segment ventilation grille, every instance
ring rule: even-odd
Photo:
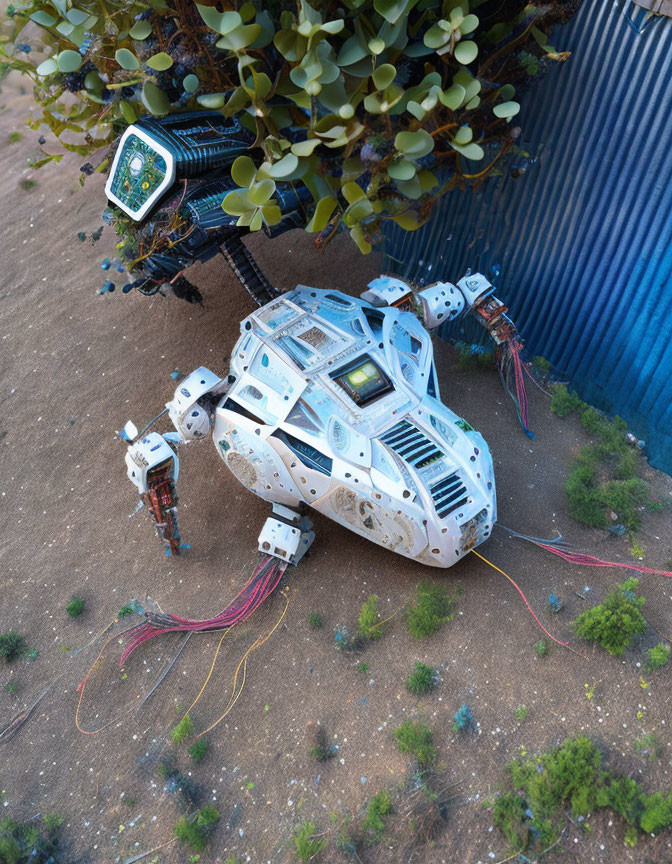
[[[439,448],[428,439],[424,433],[406,420],[402,420],[381,436],[381,440],[408,463],[418,470],[441,458],[445,455]]]
[[[434,503],[438,516],[442,519],[446,517],[451,513],[468,502],[467,489],[457,473],[453,474],[443,479],[434,485],[430,487],[430,493]]]

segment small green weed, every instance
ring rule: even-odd
[[[369,672],[369,666],[367,663],[363,662],[359,662],[357,665],[357,671],[362,674],[365,675]]]
[[[524,705],[516,709],[515,714],[516,718],[519,723],[524,723],[527,718],[528,714],[528,708]]]
[[[416,661],[415,670],[407,679],[406,686],[408,691],[416,695],[424,694],[434,689],[437,684],[435,668],[424,664]]]
[[[56,833],[62,824],[64,820],[60,814],[52,812],[44,815],[43,820],[46,829],[49,834],[52,835]]]
[[[672,796],[659,792],[652,795],[641,795],[641,802],[644,808],[639,820],[641,829],[648,834],[657,834],[669,827],[672,823]]]
[[[535,652],[538,658],[542,659],[546,657],[550,654],[551,650],[551,646],[549,641],[545,639],[540,639],[542,640],[537,641],[534,646]]]
[[[580,637],[590,642],[597,642],[611,654],[617,656],[623,653],[636,635],[643,635],[646,631],[647,625],[640,608],[645,604],[644,598],[635,596],[639,580],[631,578],[611,591],[602,603],[583,612],[574,623],[575,630]]]
[[[370,844],[378,843],[382,838],[385,826],[385,819],[392,813],[392,802],[389,793],[385,791],[380,791],[371,797],[368,803],[367,808],[366,817],[363,824],[363,830],[367,837]]]
[[[207,740],[204,738],[199,738],[188,750],[188,752],[196,764],[197,763],[201,762],[207,754],[209,746]]]
[[[70,602],[67,604],[66,609],[67,614],[71,617],[77,617],[81,615],[84,611],[85,607],[85,601],[81,598],[75,596],[71,598]]]
[[[640,757],[644,758],[648,761],[654,763],[660,761],[664,752],[662,744],[659,737],[655,732],[651,732],[634,741],[633,748]]]
[[[551,369],[551,363],[547,359],[542,356],[536,356],[532,358],[532,362],[534,369],[539,375],[543,376],[547,376]]]
[[[662,643],[661,643],[648,650],[648,660],[646,666],[647,671],[654,671],[663,667],[669,663],[671,651],[670,647]]]
[[[314,822],[310,821],[306,821],[295,830],[292,836],[291,844],[301,864],[307,864],[316,858],[319,854],[326,846],[328,842],[326,838],[321,838],[316,836],[316,826]]]
[[[361,638],[374,639],[383,636],[380,615],[378,606],[379,600],[378,595],[372,594],[362,605],[358,620],[359,629],[358,634]]]
[[[5,686],[5,690],[10,696],[14,696],[16,693],[16,685],[12,682],[8,682]]]
[[[29,178],[23,178],[20,182],[20,187],[26,191],[30,191],[37,187],[37,181],[33,179]]]
[[[55,861],[54,856],[57,850],[57,837],[58,829],[63,820],[55,814],[50,814],[45,817],[43,827],[38,823],[32,822],[20,823],[11,819],[0,820],[0,863],[5,864],[50,864]]]
[[[180,843],[187,845],[194,851],[200,853],[206,848],[209,836],[215,825],[220,819],[220,815],[214,807],[206,806],[193,816],[184,816],[179,819],[174,828],[174,833]]]
[[[22,140],[23,136],[19,131],[13,131],[9,134],[8,139],[10,143],[16,143]]]
[[[435,761],[437,754],[431,731],[427,725],[420,721],[412,721],[408,720],[393,731],[400,752],[409,753],[416,757],[423,768],[427,768]]]
[[[26,653],[27,647],[24,637],[15,631],[10,631],[0,634],[0,655],[9,663],[13,662]]]
[[[172,729],[170,736],[174,743],[180,744],[193,735],[194,731],[193,724],[188,714]]]
[[[437,632],[443,623],[452,619],[455,613],[456,601],[450,597],[443,586],[425,579],[417,587],[416,602],[407,609],[406,620],[407,631],[415,638],[426,638]]]
[[[569,392],[566,384],[562,383],[558,383],[552,388],[551,411],[560,417],[564,417],[586,405],[578,396]]]
[[[117,614],[118,619],[123,619],[135,613],[136,610],[133,604],[126,604],[122,606]]]
[[[317,613],[312,613],[308,615],[308,625],[311,630],[316,630],[320,629],[323,625],[323,619],[321,615]]]

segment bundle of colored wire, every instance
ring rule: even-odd
[[[270,596],[280,583],[287,564],[279,559],[269,556],[262,561],[248,582],[228,606],[214,618],[205,620],[192,620],[166,613],[146,612],[146,619],[144,623],[130,630],[126,637],[127,644],[122,654],[120,662],[122,666],[126,660],[141,644],[162,633],[173,632],[209,631],[227,629],[240,623],[253,614],[266,598]]]
[[[572,551],[570,546],[564,542],[561,536],[552,540],[544,540],[519,533],[498,523],[499,527],[514,537],[525,540],[560,557],[569,563],[583,566],[606,567],[613,567],[631,570],[641,573],[666,576],[672,579],[672,572],[650,568],[639,564],[608,561],[588,554]]]
[[[524,368],[520,354],[521,344],[513,338],[509,338],[498,346],[496,356],[497,366],[503,386],[514,403],[519,421],[526,434],[531,438],[535,437],[534,433],[528,428],[528,406],[524,375]]]
[[[603,560],[594,556],[581,553],[564,550],[560,548],[535,541],[532,541],[538,546],[557,555],[569,563],[586,566],[603,567],[616,567],[635,571],[640,573],[661,575],[672,578],[672,573],[667,571],[654,569],[637,564],[615,562]]]

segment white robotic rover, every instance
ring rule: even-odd
[[[177,433],[139,435],[132,423],[126,425],[128,475],[152,513],[168,554],[180,554],[180,541],[176,518],[177,444],[202,439],[212,432],[219,454],[241,483],[274,506],[259,538],[259,551],[296,565],[315,537],[303,512],[306,504],[351,530],[392,551],[431,566],[448,567],[490,536],[497,514],[492,458],[483,436],[441,402],[429,330],[471,311],[487,328],[500,349],[520,348],[515,328],[484,275],[471,274],[454,284],[440,282],[416,292],[399,279],[384,276],[373,281],[360,299],[334,290],[317,290],[302,285],[259,308],[241,323],[241,336],[233,351],[229,376],[224,380],[202,366],[180,383],[166,409]]]

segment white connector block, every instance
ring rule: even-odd
[[[312,544],[315,536],[308,519],[302,519],[296,524],[289,524],[271,516],[266,520],[258,539],[258,545],[259,551],[267,555],[271,555],[289,563],[296,565],[306,553]]]

